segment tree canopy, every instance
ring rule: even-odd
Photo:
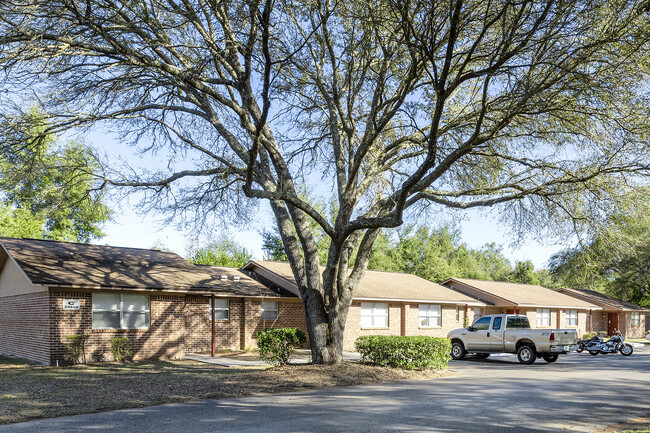
[[[446,208],[499,207],[504,219],[523,232],[546,227],[553,234],[601,219],[626,191],[647,180],[650,147],[647,142],[650,118],[647,55],[650,37],[647,0],[547,1],[422,0],[394,1],[253,0],[240,2],[202,0],[121,2],[104,0],[5,0],[0,5],[0,69],[6,76],[3,127],[12,130],[20,120],[9,111],[14,100],[33,94],[52,120],[46,133],[108,123],[143,151],[169,158],[155,170],[138,167],[104,175],[105,185],[140,187],[155,204],[199,221],[217,214],[246,219],[256,198],[269,201],[305,307],[314,362],[341,362],[343,329],[353,294],[370,260],[373,245],[382,228],[400,226],[412,211],[439,212]],[[303,183],[319,183],[325,191],[322,211],[301,196]],[[314,223],[328,238],[326,255],[322,254],[313,230]]]
[[[226,237],[223,237],[207,244],[203,246],[191,247],[189,253],[189,261],[195,264],[202,265],[208,265],[232,267],[240,268],[252,258],[252,254],[244,247],[238,243]]]
[[[104,192],[96,190],[98,186],[95,171],[98,167],[97,162],[89,148],[80,142],[70,141],[63,142],[50,133],[35,139],[46,127],[38,114],[33,112],[29,116],[29,126],[14,133],[12,145],[0,147],[0,235],[11,237],[25,237],[84,242],[102,237],[101,225],[110,218],[111,212],[104,202]],[[33,145],[26,145],[33,140]]]

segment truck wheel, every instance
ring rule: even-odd
[[[557,354],[546,354],[542,356],[544,360],[548,363],[552,363],[557,361],[559,355]]]
[[[633,348],[630,344],[626,343],[620,348],[620,353],[624,356],[630,356],[633,352]]]
[[[466,353],[463,343],[459,341],[455,341],[452,345],[451,355],[453,360],[461,360],[465,357]]]
[[[517,352],[517,356],[520,363],[525,364],[534,364],[536,357],[535,349],[530,345],[525,344],[520,347]]]

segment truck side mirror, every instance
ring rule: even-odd
[[[475,330],[476,329],[472,326],[470,326],[466,329],[470,332],[474,332]]]

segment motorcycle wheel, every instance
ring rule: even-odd
[[[575,350],[578,354],[579,353],[583,352],[584,349],[581,347],[580,347]]]
[[[624,356],[630,356],[633,352],[633,347],[629,344],[626,343],[622,345],[620,349],[620,353]]]
[[[589,350],[589,354],[594,356],[599,354],[601,352],[597,350]]]

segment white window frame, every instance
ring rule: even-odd
[[[578,325],[578,310],[566,310],[565,315],[565,323],[567,327],[577,327]]]
[[[271,300],[262,300],[260,304],[261,310],[261,320],[273,321],[278,319],[279,312],[279,306],[277,301]],[[270,318],[265,318],[265,313],[269,313],[274,311],[274,317]],[[265,306],[266,303],[266,308]]]
[[[131,329],[147,330],[150,329],[151,319],[151,303],[149,295],[139,295],[146,297],[146,310],[140,311],[139,312],[145,313],[146,321],[146,327],[132,328],[124,326],[124,312],[130,312],[129,310],[125,310],[124,299],[124,293],[108,293],[102,292],[102,294],[119,295],[119,310],[114,310],[102,309],[96,308],[96,304],[94,300],[96,293],[92,293],[92,315],[96,312],[114,312],[119,311],[120,315],[120,327],[116,328],[110,327],[95,327],[91,316],[92,329],[102,330],[106,329],[110,330]]]
[[[438,304],[419,304],[419,317],[418,319],[419,327],[424,328],[437,328],[442,326],[442,317],[441,306]]]
[[[360,324],[362,329],[377,328],[389,328],[389,310],[388,303],[374,302],[361,302],[361,322]],[[366,319],[365,322],[364,324],[364,318]],[[381,323],[379,319],[382,319]]]
[[[631,312],[630,317],[630,326],[635,327],[639,327],[640,325],[640,313],[638,312]]]
[[[538,308],[536,311],[536,326],[540,328],[549,327],[550,327],[551,317],[550,309],[544,308]]]
[[[484,311],[482,307],[474,307],[473,309],[474,317],[474,321],[475,321],[480,318],[484,315],[483,312]]]
[[[230,320],[229,311],[230,303],[229,299],[218,298],[214,298],[215,302],[213,308],[215,313],[214,316],[216,321],[226,321]],[[217,317],[217,312],[225,312],[225,317]],[[218,304],[225,301],[225,307]],[[212,318],[212,311],[210,311],[210,321]],[[212,300],[211,298],[210,303],[212,307]]]

